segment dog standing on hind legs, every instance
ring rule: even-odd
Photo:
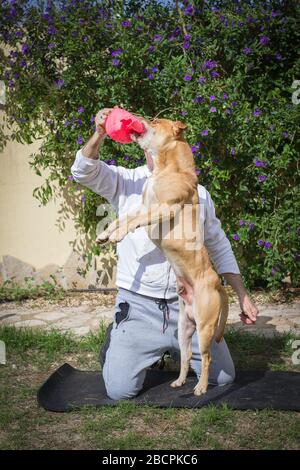
[[[180,300],[180,309],[178,323],[178,335],[181,357],[181,366],[179,378],[170,385],[174,387],[180,387],[186,382],[191,356],[191,342],[193,333],[197,330],[202,364],[200,378],[194,390],[195,395],[201,395],[207,390],[211,357],[211,345],[214,338],[218,343],[222,338],[228,315],[228,302],[227,295],[211,263],[206,249],[201,240],[200,233],[199,201],[193,155],[189,146],[183,137],[183,131],[187,126],[181,122],[164,119],[156,119],[152,121],[141,119],[147,131],[141,135],[132,134],[132,140],[136,141],[144,150],[152,154],[154,168],[144,187],[141,206],[110,224],[108,228],[97,237],[97,243],[119,242],[131,231],[144,227],[152,241],[162,250],[176,274],[178,292]],[[165,230],[165,236],[161,233]]]

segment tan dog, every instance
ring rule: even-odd
[[[132,138],[145,150],[152,154],[154,163],[153,173],[148,179],[143,189],[142,206],[112,223],[97,239],[98,243],[121,241],[129,231],[133,231],[139,227],[145,227],[151,240],[162,249],[176,274],[180,306],[178,325],[178,337],[181,354],[181,368],[179,378],[171,384],[172,388],[184,385],[188,373],[191,356],[191,343],[193,332],[197,330],[202,361],[202,369],[200,379],[194,390],[195,395],[200,395],[206,392],[208,384],[209,368],[211,360],[211,345],[214,338],[218,343],[222,338],[228,314],[228,302],[227,295],[221,284],[218,276],[211,264],[201,234],[199,211],[199,200],[193,155],[182,135],[185,124],[165,119],[156,119],[152,121],[142,119],[147,132],[140,136],[133,134]]]

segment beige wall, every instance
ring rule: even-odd
[[[0,153],[0,263],[2,255],[10,255],[31,264],[38,269],[50,263],[61,265],[65,263],[71,252],[71,248],[68,243],[75,238],[75,231],[72,221],[67,221],[65,230],[61,233],[56,226],[57,214],[59,204],[52,202],[45,206],[39,206],[39,202],[33,197],[32,193],[34,188],[41,185],[44,179],[36,175],[29,165],[29,155],[38,150],[38,142],[31,145],[22,145],[15,142],[9,142],[3,153]],[[0,109],[0,120],[4,118]]]

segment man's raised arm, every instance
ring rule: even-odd
[[[128,171],[122,167],[111,166],[100,160],[99,155],[100,148],[106,136],[104,125],[105,120],[109,113],[113,109],[105,108],[97,113],[95,120],[96,130],[85,146],[77,152],[75,161],[70,169],[75,181],[87,187],[96,193],[107,199],[117,209],[120,194],[124,194],[125,188],[125,178]]]

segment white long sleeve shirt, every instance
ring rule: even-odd
[[[123,288],[151,297],[168,299],[176,296],[176,276],[170,264],[166,259],[163,253],[149,238],[144,228],[139,228],[133,232],[129,233],[117,246],[118,261],[117,265],[116,286]],[[133,207],[142,203],[142,191],[147,178],[151,173],[146,165],[131,169],[118,166],[109,165],[99,159],[95,160],[83,156],[80,149],[76,154],[76,158],[71,168],[71,172],[75,181],[87,187],[109,201],[119,216],[124,215]],[[239,268],[231,247],[230,243],[221,226],[220,220],[216,217],[214,205],[209,192],[202,186],[198,184],[199,203],[203,210],[201,212],[204,225],[204,242],[216,270],[220,274],[229,272],[230,273],[240,274]]]

